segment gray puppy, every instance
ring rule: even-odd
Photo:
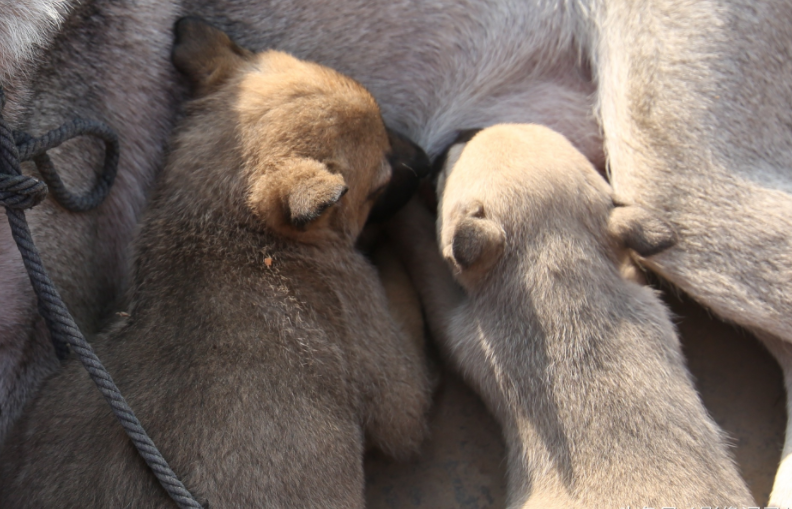
[[[178,25],[179,39],[173,53],[177,66],[195,82],[200,98],[189,105],[188,114],[173,140],[174,148],[144,219],[138,241],[130,316],[95,347],[151,436],[189,489],[212,507],[363,508],[363,439],[400,458],[416,451],[424,435],[429,399],[428,375],[420,345],[405,336],[390,318],[384,291],[371,264],[353,246],[376,199],[390,181],[389,139],[374,98],[359,84],[331,70],[275,51],[253,54],[231,42],[224,33],[189,18]],[[0,507],[169,507],[173,505],[133,448],[82,367],[75,361],[47,382],[12,432],[0,457]]]
[[[509,508],[570,508],[752,505],[751,497],[726,449],[723,436],[704,408],[692,384],[669,313],[653,291],[623,277],[632,251],[646,257],[674,245],[675,232],[643,208],[614,204],[611,188],[584,157],[561,134],[536,125],[501,125],[483,130],[464,146],[453,146],[438,186],[442,193],[437,226],[440,250],[462,288],[453,279],[436,248],[432,217],[415,202],[399,214],[389,233],[399,239],[406,265],[422,296],[432,333],[501,423],[508,448],[508,494]]]

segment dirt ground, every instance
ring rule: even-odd
[[[689,366],[705,404],[718,424],[727,432],[734,447],[733,452],[742,473],[759,504],[767,502],[781,451],[786,416],[782,375],[775,361],[749,333],[718,320],[690,299],[670,295],[666,300],[675,314]],[[498,426],[477,396],[453,373],[443,369],[431,419],[431,438],[425,445],[420,457],[409,463],[394,463],[378,454],[371,454],[366,458],[367,504],[372,509],[416,508],[449,509],[499,509],[505,507],[505,481],[504,446]]]

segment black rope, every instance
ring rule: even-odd
[[[180,508],[202,508],[179,480],[150,438],[74,321],[45,270],[26,221],[24,211],[42,201],[47,193],[47,186],[32,177],[21,175],[20,161],[33,159],[60,203],[69,210],[87,210],[99,205],[106,196],[115,177],[119,147],[117,137],[109,127],[99,122],[78,119],[50,132],[37,139],[23,133],[12,133],[2,114],[6,99],[0,86],[0,204],[5,207],[13,237],[20,251],[38,300],[39,312],[44,317],[56,346],[69,344],[106,400],[129,437],[162,486]],[[70,138],[86,134],[97,136],[105,140],[106,150],[104,171],[94,189],[82,196],[73,196],[63,185],[45,152]]]
[[[37,138],[33,138],[26,133],[17,131],[13,133],[19,156],[19,161],[22,162],[33,159],[39,172],[56,201],[66,209],[72,212],[84,212],[97,207],[106,197],[115,179],[119,155],[119,143],[116,133],[105,124],[100,122],[81,119],[76,119]],[[72,194],[65,186],[54,168],[46,151],[57,146],[70,139],[82,135],[92,135],[105,141],[105,159],[102,174],[92,190],[81,196]]]

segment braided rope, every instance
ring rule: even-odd
[[[98,205],[104,199],[113,181],[118,160],[118,142],[116,136],[109,127],[99,122],[76,120],[35,139],[17,132],[16,138],[22,142],[21,149],[17,148],[15,137],[1,114],[5,101],[3,90],[0,86],[0,178],[0,205],[5,206],[13,237],[18,247],[38,299],[39,309],[47,324],[55,344],[70,345],[111,408],[138,451],[163,487],[180,508],[198,508],[202,507],[179,480],[152,441],[74,321],[45,270],[26,221],[24,211],[42,200],[46,194],[47,186],[32,178],[21,174],[20,161],[29,158],[40,159],[46,156],[45,151],[74,136],[85,134],[99,135],[106,143],[105,171],[92,191],[83,196],[75,197],[66,189],[49,162],[49,168],[56,179],[47,180],[53,188],[60,185],[68,203],[81,211],[86,204]]]
[[[23,175],[14,176],[2,174],[0,177],[0,202],[9,208],[16,209],[24,209],[31,208],[43,200],[47,193],[47,187],[44,183]]]

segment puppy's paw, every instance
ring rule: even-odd
[[[610,234],[620,241],[624,246],[633,250],[642,257],[648,257],[659,253],[677,244],[677,234],[669,224],[645,209],[637,206],[617,206],[611,212],[608,223],[608,227]]]

